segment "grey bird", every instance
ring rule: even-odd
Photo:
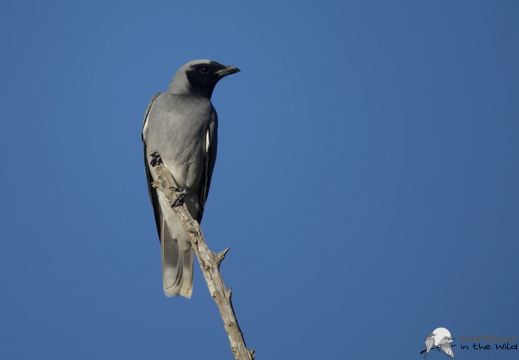
[[[429,352],[434,345],[435,341],[435,336],[434,332],[429,335],[428,335],[426,339],[425,338],[426,350],[424,356],[425,359],[426,357]]]
[[[455,339],[449,336],[444,336],[438,343],[438,345],[444,353],[452,358],[454,358],[453,350],[452,349],[450,345],[450,343]]]
[[[146,173],[149,193],[154,212],[157,229],[161,245],[163,286],[166,297],[178,295],[190,298],[192,293],[193,275],[193,254],[189,238],[164,194],[151,185],[156,179],[155,166],[161,162],[171,173],[175,182],[176,189],[192,217],[200,223],[204,211],[216,158],[217,144],[217,114],[210,100],[215,86],[219,80],[228,75],[239,72],[236,67],[223,65],[217,62],[208,60],[194,60],[181,67],[174,76],[166,92],[156,94],[149,102],[144,119],[142,135]]]

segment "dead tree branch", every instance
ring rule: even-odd
[[[230,346],[236,360],[254,360],[255,351],[247,349],[244,339],[234,312],[231,300],[231,289],[227,290],[226,286],[219,270],[220,264],[229,249],[226,249],[218,254],[216,254],[208,248],[198,222],[193,219],[188,212],[185,204],[181,206],[172,207],[175,213],[182,223],[190,239],[192,247],[196,254],[210,293],[218,307],[230,342]],[[174,204],[178,196],[174,190],[176,185],[170,172],[160,163],[155,166],[155,170],[158,178],[152,185],[164,193],[170,204]]]

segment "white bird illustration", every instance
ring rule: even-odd
[[[426,348],[424,358],[426,358],[429,351],[435,346],[443,351],[444,353],[454,359],[453,351],[450,344],[454,339],[446,328],[436,328],[432,333],[427,336],[425,340]]]

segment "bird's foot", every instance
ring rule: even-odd
[[[177,197],[171,206],[172,207],[183,206],[184,202],[184,199],[187,192],[185,189],[178,188],[172,187],[171,190],[178,193]]]
[[[160,154],[156,151],[152,153],[151,152],[150,157],[151,157],[150,164],[153,168],[154,167],[157,165],[158,165],[162,164],[162,160]]]

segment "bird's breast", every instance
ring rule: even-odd
[[[147,147],[153,151],[158,151],[164,164],[172,174],[179,187],[197,191],[200,184],[206,161],[206,144],[207,130],[212,119],[214,110],[211,103],[198,100],[177,98],[170,94],[162,94],[166,95],[162,101],[157,103],[150,115],[149,120],[147,139]]]

